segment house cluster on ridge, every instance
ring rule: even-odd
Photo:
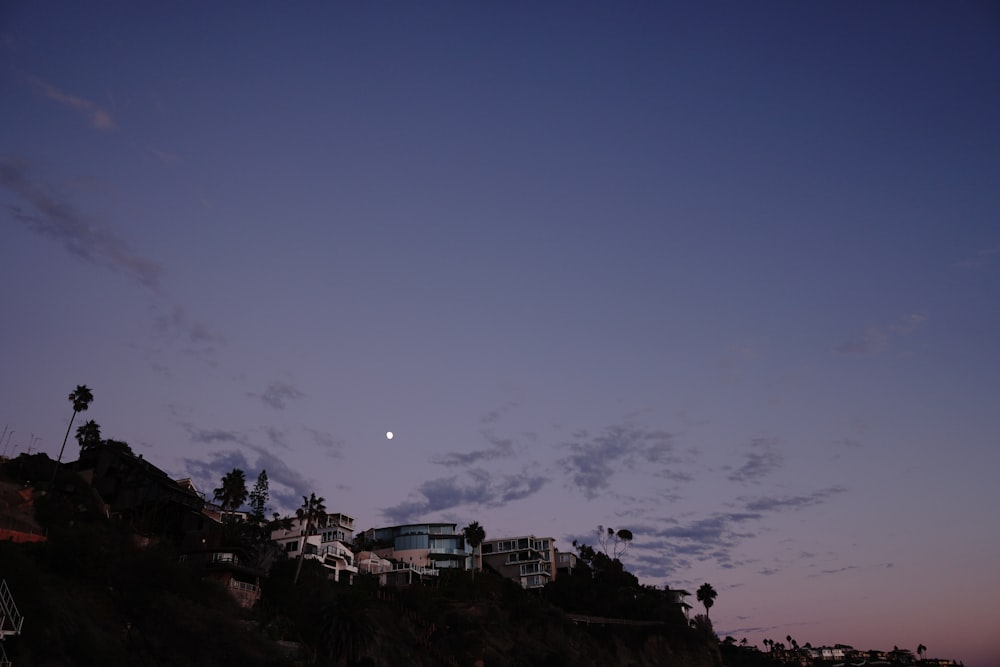
[[[130,522],[138,534],[166,534],[178,537],[183,560],[224,584],[241,604],[250,608],[260,598],[260,581],[279,557],[303,558],[317,561],[334,581],[350,584],[361,574],[376,576],[382,586],[402,586],[435,581],[443,570],[489,569],[527,589],[541,588],[559,576],[571,574],[578,564],[576,553],[558,551],[555,538],[530,535],[487,539],[474,552],[457,524],[428,522],[372,528],[356,533],[355,518],[340,512],[327,513],[308,534],[302,521],[294,517],[270,532],[270,542],[253,553],[225,538],[225,526],[235,518],[247,520],[245,513],[229,512],[206,500],[191,479],[174,480],[126,447],[97,447],[82,451],[74,467],[103,500],[105,514]],[[685,591],[671,591],[686,615]]]

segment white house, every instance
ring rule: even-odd
[[[314,527],[314,534],[308,536],[304,535],[305,525],[296,518],[289,529],[279,529],[272,532],[271,539],[280,545],[290,558],[297,558],[304,549],[305,558],[318,559],[323,566],[331,571],[331,577],[335,580],[351,583],[358,571],[353,552],[348,545],[352,540],[354,528],[354,519],[342,513],[329,513],[319,527]]]

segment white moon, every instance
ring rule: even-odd
[[[387,431],[386,434],[386,438],[389,440],[393,439],[394,436],[392,431]]]

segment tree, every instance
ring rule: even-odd
[[[57,465],[53,472],[51,483],[54,483],[58,469],[61,464],[61,459],[63,455],[66,443],[76,415],[79,412],[86,411],[94,399],[91,390],[85,385],[78,385],[75,390],[68,395],[68,400],[73,404],[73,411],[57,460]]]
[[[706,617],[709,616],[710,608],[714,605],[714,601],[717,596],[717,592],[715,590],[710,584],[706,582],[698,589],[696,594],[697,600],[704,605],[706,612]]]
[[[303,538],[299,555],[299,560],[293,581],[293,585],[297,583],[301,570],[306,549],[306,541],[316,528],[325,526],[327,516],[324,498],[315,496],[312,492],[308,498],[303,495],[303,505],[295,511],[300,524],[304,525]]]
[[[248,496],[245,475],[241,469],[236,468],[222,477],[220,487],[215,489],[213,493],[213,498],[219,501],[224,513],[228,512],[231,513],[237,511],[246,501]]]
[[[633,533],[626,529],[621,529],[617,531],[610,527],[606,528],[598,525],[598,540],[606,556],[613,560],[620,559],[625,553],[633,538]]]
[[[267,506],[266,505],[269,499],[269,485],[266,470],[262,470],[249,496],[250,515],[253,522],[259,524],[266,521]]]
[[[318,641],[318,654],[324,658],[331,660],[333,665],[355,665],[361,662],[375,642],[376,631],[367,596],[362,592],[352,589],[340,592],[335,600],[321,608],[320,615],[321,629]]]
[[[924,652],[927,650],[926,646],[921,643],[922,644],[919,644],[916,650],[918,655],[922,661]]]
[[[715,638],[714,628],[710,619],[707,615],[701,615],[699,614],[690,620],[690,626],[698,633],[707,638]]]
[[[473,548],[474,553],[477,548],[480,548],[479,553],[479,569],[482,569],[482,564],[481,543],[485,540],[486,534],[485,530],[478,522],[474,521],[463,529],[464,536],[469,545]],[[473,568],[473,581],[475,577],[475,568]]]
[[[99,425],[94,420],[89,420],[77,429],[76,437],[82,452],[89,449],[99,446],[101,443],[101,434]]]

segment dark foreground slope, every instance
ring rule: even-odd
[[[292,584],[295,561],[280,561],[262,583],[262,601],[251,611],[238,607],[224,588],[182,562],[173,541],[153,534],[140,536],[104,516],[96,498],[83,481],[72,476],[52,493],[33,492],[34,510],[38,523],[47,530],[48,541],[31,543],[0,542],[0,578],[5,579],[24,620],[22,635],[7,638],[2,646],[15,667],[82,665],[268,666],[305,665],[437,666],[442,665],[614,665],[698,667],[722,667],[717,643],[674,621],[648,626],[583,626],[573,623],[561,608],[487,572],[473,582],[466,573],[444,578],[436,588],[382,589],[364,577],[352,587],[329,583],[323,570],[308,560],[297,585]],[[4,484],[25,486],[8,468]]]

